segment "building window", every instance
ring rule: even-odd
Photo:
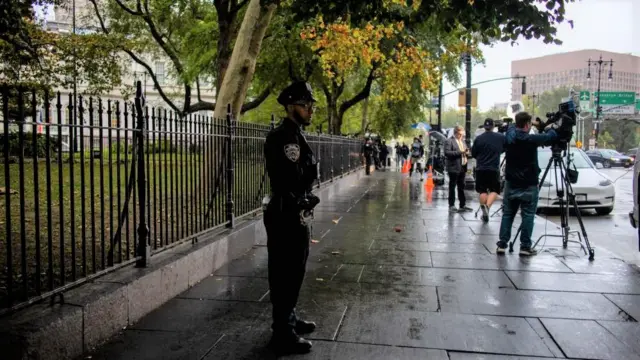
[[[157,80],[160,85],[164,84],[165,80],[165,66],[164,62],[156,62],[155,65],[155,72]]]

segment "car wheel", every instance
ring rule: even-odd
[[[611,168],[611,163],[608,161],[604,161],[603,163],[603,167],[606,168]]]
[[[596,210],[597,215],[603,216],[604,215],[609,215],[613,210],[613,206],[609,207],[603,208],[598,208],[594,209]]]

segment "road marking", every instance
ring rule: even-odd
[[[326,230],[321,236],[321,240],[322,239],[329,233],[331,229]]]
[[[341,264],[338,268],[335,274],[334,273],[330,280],[331,281],[333,280],[335,276],[339,273],[340,270],[344,265],[345,264]]]
[[[360,273],[357,280],[357,283],[360,283],[361,277],[363,273],[365,266],[366,265],[363,265]]]

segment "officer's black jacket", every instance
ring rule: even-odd
[[[280,125],[275,128],[267,135],[264,147],[264,151],[267,170],[270,180],[272,192],[275,197],[282,197],[289,201],[295,201],[311,191],[313,183],[317,178],[317,163],[314,154],[302,133],[300,127],[292,120],[285,118]]]

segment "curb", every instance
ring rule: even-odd
[[[233,229],[221,229],[213,230],[200,236],[197,243],[187,242],[153,256],[149,268],[126,267],[87,283],[64,294],[64,303],[49,304],[42,303],[33,305],[0,320],[0,347],[8,360],[37,359],[52,360],[77,358],[103,344],[127,327],[133,325],[144,316],[199,282],[227,263],[239,257],[257,245],[266,245],[266,231],[260,214],[254,218],[240,223]],[[336,193],[346,188],[363,177],[363,171],[357,171],[327,183],[315,191],[322,201],[327,201]]]

